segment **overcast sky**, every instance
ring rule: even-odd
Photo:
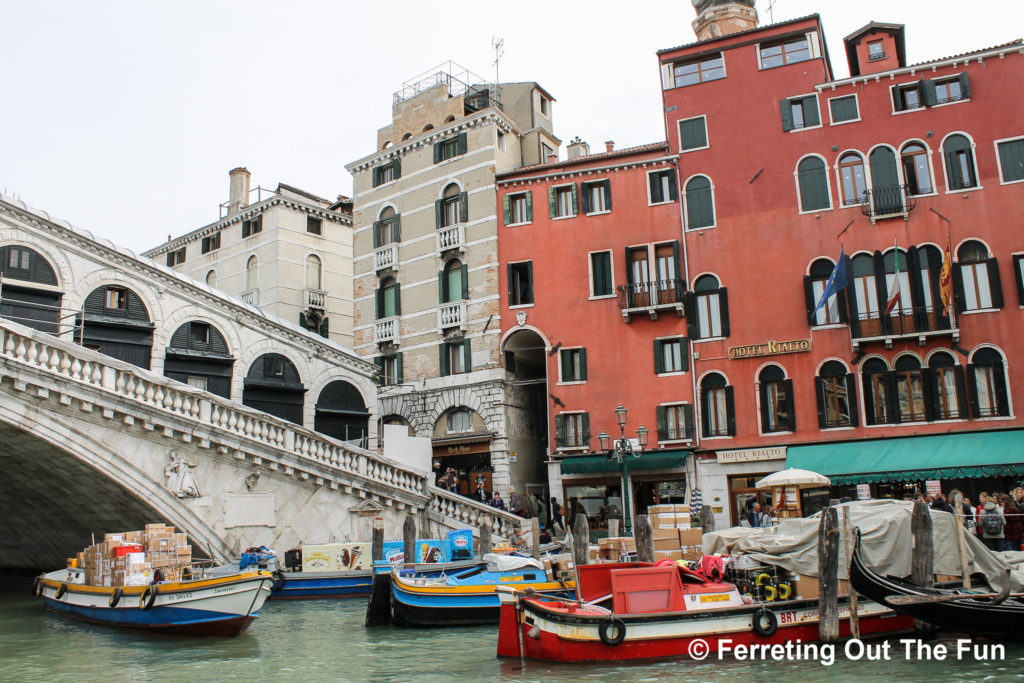
[[[553,0],[494,3],[303,1],[63,1],[0,0],[5,31],[0,46],[4,91],[0,103],[0,189],[138,252],[218,219],[218,204],[227,200],[229,169],[242,165],[252,172],[252,183],[272,188],[282,181],[327,197],[351,193],[351,179],[343,165],[374,152],[377,128],[390,123],[392,95],[407,80],[450,59],[490,80],[494,78],[492,37],[504,38],[501,81],[539,81],[554,97],[555,132],[566,142],[579,134],[597,152],[610,139],[620,148],[664,139],[656,50],[692,42],[694,10],[689,0],[586,1]],[[841,38],[872,20],[907,24],[907,59],[912,63],[1008,42],[1024,34],[1024,1],[1002,0],[975,3],[947,0],[862,0],[858,2],[774,0],[775,22],[820,12],[836,77],[848,75]],[[769,22],[768,0],[757,0],[762,25]]]

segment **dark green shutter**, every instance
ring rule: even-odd
[[[701,427],[702,435],[707,437],[711,431],[710,426],[710,409],[709,405],[710,391],[706,389],[700,388],[701,416]]]
[[[468,193],[464,192],[459,194],[459,211],[460,221],[464,222],[468,221]]]
[[[512,223],[511,212],[511,203],[510,196],[507,194],[503,196],[502,200],[504,223],[507,225]]]
[[[566,436],[565,416],[563,415],[559,414],[555,416],[556,447],[565,447]]]
[[[396,356],[396,383],[400,384],[404,382],[403,357],[403,353],[399,352]]]
[[[435,226],[437,230],[444,227],[444,199],[439,199],[435,201]]]
[[[589,413],[582,413],[580,418],[581,424],[581,444],[589,449],[590,437],[591,439],[590,430]]]
[[[687,184],[686,193],[687,228],[694,229],[710,226],[714,224],[714,211],[711,186],[709,179],[703,176],[699,176],[690,180]]]
[[[433,150],[433,163],[437,164],[438,163],[443,160],[442,142],[434,143]]]
[[[981,417],[980,415],[978,391],[974,364],[968,364],[965,368],[967,389],[969,397],[970,413],[975,418]],[[965,414],[963,417],[967,417]]]
[[[676,201],[678,197],[676,175],[674,170],[669,170],[668,172],[669,184],[668,182],[669,192],[669,199],[672,201]]]
[[[587,381],[587,352],[585,348],[579,349],[580,361],[580,381]]]
[[[814,382],[816,398],[816,402],[819,425],[819,429],[825,429],[829,427],[827,423],[826,417],[824,397],[825,385],[825,378],[819,377],[815,377]]]
[[[579,211],[578,210],[578,197],[577,184],[573,183],[570,187],[571,191],[572,201],[571,211],[572,209],[572,215],[577,215]]]
[[[967,400],[967,393],[966,391],[964,369],[962,365],[954,365],[955,375],[955,380],[957,395],[957,417],[966,419],[968,417]]]
[[[862,389],[865,407],[865,425],[872,425],[878,424],[876,416],[877,412],[875,408],[875,396],[872,385],[873,374],[864,374],[863,377]]]
[[[682,274],[680,267],[680,245],[679,241],[672,241],[673,252],[674,278],[672,285],[675,297],[674,302],[682,303],[684,292]]]
[[[457,150],[456,154],[460,155],[465,154],[467,150],[467,133],[460,133],[457,137],[457,144],[456,142]]]
[[[666,406],[656,406],[656,413],[657,438],[659,442],[669,440],[668,431],[666,410]],[[656,349],[659,342],[655,342]]]
[[[375,221],[373,224],[373,239],[374,249],[378,248],[382,246],[381,225],[381,221]]]
[[[378,369],[377,370],[376,383],[379,385],[384,385],[386,381],[384,369],[384,358],[380,356],[374,357],[374,362]]]
[[[734,388],[728,385],[725,389],[727,420],[727,434],[730,436],[736,436],[736,420],[734,398]]]
[[[855,373],[850,373],[845,376],[845,380],[847,391],[847,398],[850,420],[850,426],[856,427],[859,425],[857,393],[856,390],[857,381]]]
[[[377,289],[375,293],[376,299],[376,315],[377,319],[381,319],[385,317],[384,312],[384,289]]]
[[[394,179],[399,179],[401,176],[401,159],[396,157],[392,162],[393,168],[393,175]]]
[[[787,431],[796,431],[795,400],[792,379],[787,379],[782,382],[785,390],[785,398],[786,420]]]
[[[693,440],[694,426],[694,421],[693,404],[684,404],[682,407],[683,416],[685,421],[684,434],[684,439],[689,440]]]
[[[318,332],[322,337],[327,338],[329,335],[329,318],[325,317],[321,320]]]
[[[731,333],[729,318],[729,312],[727,290],[728,289],[723,287],[718,290],[719,296],[720,313],[721,321],[721,335],[724,337],[729,337]]]
[[[590,213],[591,209],[590,198],[590,191],[591,183],[581,183],[582,196],[581,200],[582,210],[584,214]]]
[[[934,81],[929,79],[924,79],[921,83],[919,90],[922,102],[926,106],[933,106],[937,104],[937,99],[936,86]]]
[[[917,330],[928,330],[928,315],[929,311],[925,309],[923,284],[921,278],[921,271],[920,252],[916,246],[911,246],[907,251],[908,275],[913,306],[912,312]]]
[[[899,399],[897,390],[896,371],[888,371],[883,374],[885,387],[886,399],[888,417],[887,424],[899,424],[902,420],[902,415],[899,405]]]
[[[439,303],[445,303],[448,301],[447,292],[448,288],[447,283],[447,279],[445,271],[443,269],[438,272],[438,285]]]
[[[527,261],[527,273],[528,301],[526,302],[531,304],[535,303],[534,296],[533,281],[532,266],[532,261]]]
[[[507,280],[506,284],[508,295],[508,305],[511,306],[515,305],[515,299],[514,270],[512,263],[507,263]]]
[[[707,135],[704,117],[697,117],[697,118],[681,121],[679,126],[680,134],[680,146],[681,150],[699,149],[707,146]]]
[[[306,316],[304,312],[300,312],[299,315],[299,326],[303,328],[304,330],[306,327]]]
[[[925,408],[925,419],[930,422],[936,420],[939,413],[938,398],[937,375],[934,369],[927,367],[922,367],[921,371],[922,379],[922,391]]]
[[[562,382],[570,381],[570,374],[569,367],[570,355],[568,350],[563,349],[559,351],[561,371],[560,373]]]
[[[1024,140],[1017,140],[998,144],[998,150],[1002,182],[1008,182],[1015,181],[1024,179]]]
[[[380,167],[373,167],[372,170],[372,186],[375,187],[380,184]]]
[[[1002,360],[992,364],[995,384],[995,396],[997,412],[998,416],[1009,416],[1009,408],[1007,387],[1005,369]]]
[[[553,218],[557,217],[557,207],[555,193],[555,189],[552,185],[548,190],[549,208],[549,217]]]
[[[662,194],[660,178],[663,176],[661,172],[648,174],[651,204],[663,203],[665,200]]]
[[[612,197],[610,184],[610,180],[606,180],[602,181],[604,197],[605,199],[605,206],[606,210],[611,211],[612,207]]]
[[[768,394],[769,382],[761,382],[758,389],[760,408],[761,433],[767,433],[773,430],[770,427],[770,417]]]
[[[960,85],[961,91],[961,95],[962,99],[969,99],[971,96],[971,92],[969,82],[968,75],[966,72],[959,74],[958,79]]]
[[[440,374],[442,377],[450,375],[448,344],[442,343],[439,348],[439,366]]]
[[[812,95],[803,99],[804,123],[804,127],[811,127],[820,125],[820,118],[818,110],[818,104],[817,97]]]
[[[892,316],[882,314],[884,307],[882,303],[888,301],[888,289],[885,276],[886,272],[884,262],[884,258],[881,252],[876,250],[873,256],[874,281],[876,286],[876,294],[879,305],[878,315],[880,316],[881,327],[884,335],[888,335],[892,334]]]
[[[993,308],[1002,308],[1004,305],[1001,283],[997,259],[991,258],[985,262],[986,264],[989,282],[989,286]]]
[[[461,275],[462,285],[461,298],[465,300],[469,299],[468,270],[467,264],[462,264],[461,269]]]
[[[396,317],[397,316],[401,315],[401,291],[400,284],[396,282],[394,286],[395,312]]]
[[[696,339],[700,338],[698,320],[698,314],[696,306],[696,297],[695,293],[691,291],[687,291],[684,296],[684,312],[687,322],[687,336],[692,339]]]
[[[808,211],[830,208],[830,199],[826,177],[825,163],[816,157],[808,157],[798,164],[798,181],[800,193],[801,211]]]
[[[780,100],[780,104],[782,127],[785,133],[794,129],[794,123],[792,113],[792,103],[787,99]]]
[[[690,359],[689,344],[689,339],[683,336],[680,340],[681,370],[685,372],[689,371],[690,367],[689,363]]]
[[[813,327],[817,324],[816,317],[814,314],[814,310],[817,303],[813,288],[814,277],[808,276],[804,276],[803,281],[805,298],[805,302],[808,324]]]
[[[963,312],[966,308],[966,299],[962,271],[963,265],[959,263],[953,263],[952,268],[954,296],[954,308],[957,313]]]
[[[1019,304],[1024,307],[1024,271],[1022,271],[1022,260],[1024,260],[1024,255],[1017,254],[1012,257],[1012,262],[1014,274],[1014,278],[1018,295]]]
[[[653,342],[654,350],[654,369],[656,374],[661,374],[664,372],[663,353],[663,348],[664,342],[660,340],[656,340]]]
[[[400,214],[396,214],[392,220],[392,230],[395,242],[401,242],[401,219]]]
[[[468,373],[472,370],[471,343],[469,339],[465,339],[462,344],[464,365],[464,371]]]
[[[526,197],[526,218],[528,222],[532,222],[533,218],[532,201],[532,191],[528,191],[525,193]]]

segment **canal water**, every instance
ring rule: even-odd
[[[839,653],[831,667],[817,662],[677,661],[622,665],[556,665],[495,658],[496,627],[469,627],[435,630],[364,628],[364,599],[338,601],[268,602],[259,618],[241,637],[229,639],[185,639],[136,634],[89,625],[44,612],[41,601],[30,596],[30,578],[0,576],[0,682],[128,683],[222,681],[412,681],[419,683],[450,681],[517,681],[584,682],[621,681],[734,681],[738,683],[785,680],[794,683],[858,681],[995,681],[1024,679],[1024,645],[1008,645],[1001,661],[955,661],[907,661],[901,644],[893,641],[889,661],[848,661]],[[956,639],[939,639],[955,654]]]

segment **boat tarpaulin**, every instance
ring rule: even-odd
[[[785,466],[810,470],[829,477],[833,485],[1006,476],[1024,474],[1024,430],[998,430],[830,443],[790,446]]]
[[[487,554],[482,558],[490,567],[494,567],[493,571],[512,571],[518,569],[529,568],[544,569],[544,565],[538,560],[534,558],[517,555],[511,555],[495,554]]]
[[[809,518],[781,519],[778,527],[746,528],[738,527],[706,533],[703,537],[704,554],[747,555],[763,563],[774,565],[807,576],[818,576],[817,546],[820,512]],[[843,507],[849,510],[851,528],[860,530],[862,537],[862,556],[873,571],[884,576],[906,577],[911,574],[912,542],[911,521],[913,503],[909,501],[873,500],[869,501],[854,501],[836,506],[841,521]],[[991,587],[997,591],[1004,584],[1007,571],[1011,570],[1011,591],[1024,591],[1024,552],[996,554],[990,551],[974,533],[966,533],[969,573],[983,573]],[[961,570],[954,515],[932,508],[934,559],[935,574],[960,576]],[[847,579],[854,540],[845,536],[840,528],[840,547],[846,554],[840,558],[839,578]]]

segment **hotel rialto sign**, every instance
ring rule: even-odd
[[[811,352],[812,344],[810,339],[800,339],[802,340],[778,341],[773,340],[758,344],[743,346],[729,347],[728,353],[729,359],[734,359],[803,352]]]

